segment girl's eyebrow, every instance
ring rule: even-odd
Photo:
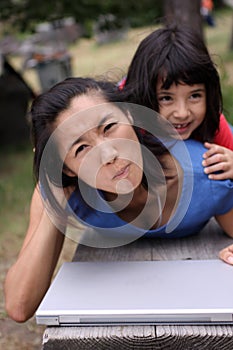
[[[97,125],[96,128],[99,130],[102,125],[104,125],[104,122],[105,124],[107,120],[111,117],[113,113],[111,112],[109,113],[102,118]],[[69,150],[74,146],[80,142],[84,141],[83,140],[83,135],[79,137],[71,144],[71,147],[70,145]]]
[[[160,95],[158,94],[162,94],[165,95],[163,94],[170,95],[174,95],[174,92],[168,91],[170,90],[162,89],[158,89],[158,90],[157,94]]]
[[[161,89],[163,88],[159,89],[158,88],[158,93],[175,94],[174,93],[166,89]],[[192,93],[197,92],[201,92],[205,91],[205,90],[204,86],[203,88],[199,87],[201,88],[197,88],[191,89],[191,91]]]
[[[197,92],[202,91],[200,92],[205,91],[205,88],[198,88],[191,91],[193,92]]]
[[[170,90],[164,89],[159,89],[159,93],[161,93],[172,94],[173,92],[168,91]]]

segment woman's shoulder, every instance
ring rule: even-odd
[[[225,180],[213,180],[209,179],[207,174],[205,174],[202,164],[203,159],[203,155],[206,150],[203,144],[197,141],[193,140],[187,140],[174,150],[174,155],[178,160],[183,170],[184,178],[184,183],[183,190],[189,190],[189,193],[191,193],[192,197],[198,201],[205,198],[217,202],[224,199],[224,198],[233,195],[233,181],[229,179]]]
[[[202,164],[203,156],[203,155],[206,151],[206,149],[202,143],[198,141],[194,140],[187,140],[183,141],[179,141],[175,143],[174,144],[170,150],[173,156],[178,160],[184,171],[189,173],[192,172],[203,174],[204,173]]]
[[[192,166],[193,189],[192,196],[192,201],[196,203],[206,203],[206,209],[210,208],[213,214],[216,215],[220,213],[226,212],[233,207],[233,182],[231,179],[221,180],[213,180],[209,179],[207,174],[204,173],[204,169],[202,163],[203,158],[202,156],[205,151],[205,148],[202,143],[193,140],[189,140],[185,142],[190,155]],[[184,173],[188,174],[188,173],[184,168]]]

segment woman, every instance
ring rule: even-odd
[[[227,234],[233,237],[232,219],[233,215],[233,187],[231,181],[210,181],[201,168],[202,144],[195,141],[187,142],[187,148],[171,128],[152,111],[133,105],[115,103],[119,98],[115,87],[110,83],[81,78],[70,78],[58,84],[35,100],[31,110],[35,151],[34,168],[38,184],[32,197],[29,227],[18,259],[8,272],[5,283],[6,309],[10,317],[19,322],[25,321],[33,315],[49,286],[62,246],[67,226],[78,228],[78,241],[95,246],[114,246],[128,243],[145,234],[157,237],[178,237],[196,233],[214,216]],[[202,195],[201,200],[195,198],[199,191]]]

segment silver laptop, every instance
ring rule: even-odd
[[[127,262],[123,261],[113,262],[69,262],[63,264],[40,305],[36,313],[36,320],[38,324],[69,326],[78,325],[146,324],[233,324],[233,266],[228,265],[220,260],[179,260],[174,261],[147,261]]]

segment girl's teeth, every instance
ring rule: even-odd
[[[175,125],[175,128],[180,129],[178,128],[183,128],[187,126],[187,124],[182,124],[184,125],[180,124],[179,125]]]

